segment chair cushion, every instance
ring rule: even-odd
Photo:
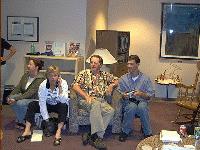
[[[82,109],[78,109],[78,116],[87,117],[89,117],[89,114],[86,110]]]
[[[192,110],[196,110],[198,106],[199,102],[195,101],[178,101],[176,104],[181,107]]]

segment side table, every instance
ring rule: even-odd
[[[156,135],[149,137],[143,140],[137,145],[136,150],[142,150],[142,146],[147,145],[151,146],[152,148],[153,149],[158,148],[158,150],[161,150],[163,143],[160,139],[160,136],[159,135]],[[179,146],[190,145],[194,145],[195,141],[195,139],[191,137],[185,137],[187,138],[183,138],[181,143],[180,141],[178,144]]]

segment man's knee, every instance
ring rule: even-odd
[[[149,108],[147,104],[142,104],[144,105],[138,105],[138,110],[141,112],[145,112],[149,110]]]
[[[131,109],[137,109],[138,105],[133,102],[130,102],[127,106],[126,108]]]
[[[95,99],[92,103],[91,108],[94,109],[101,106],[101,102],[100,102],[96,100]]]
[[[108,113],[112,116],[113,116],[115,112],[114,108],[110,107],[108,111]]]
[[[138,106],[134,103],[130,102],[132,103],[130,103],[126,106],[124,110],[126,111],[124,112],[128,112],[132,113],[136,111]]]
[[[101,103],[101,102],[97,100],[93,100],[92,103],[92,105],[100,105]]]

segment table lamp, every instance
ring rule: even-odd
[[[108,50],[103,48],[98,48],[100,49],[96,49],[92,55],[85,61],[88,63],[90,63],[90,57],[94,55],[100,55],[98,56],[102,57],[103,61],[103,64],[101,68],[102,71],[110,72],[110,68],[109,68],[105,65],[109,64],[113,64],[117,62],[115,58],[112,56]]]

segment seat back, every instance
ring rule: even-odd
[[[186,85],[181,83],[177,84],[177,86],[179,89],[179,100],[187,100],[189,98],[193,99],[196,95],[196,91],[199,78],[199,72],[197,72],[195,78],[194,83],[191,85]]]

